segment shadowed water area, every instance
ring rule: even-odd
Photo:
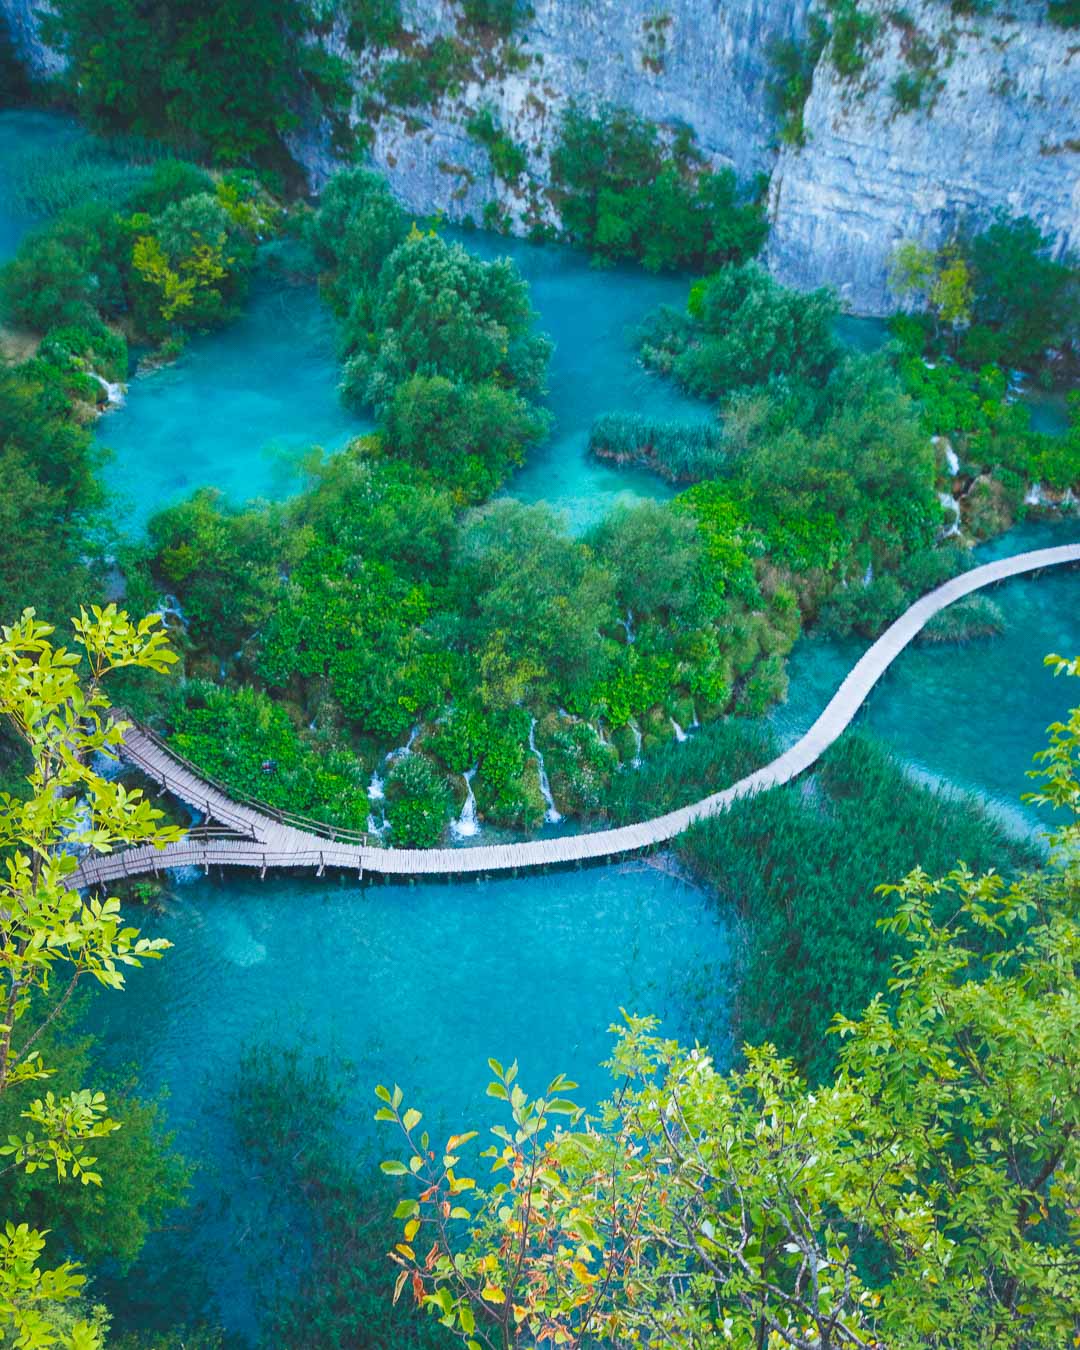
[[[738,926],[705,895],[650,866],[631,864],[477,883],[360,886],[353,880],[178,878],[162,915],[145,915],[144,927],[176,944],[163,961],[133,974],[126,994],[98,998],[96,1009],[114,1068],[137,1063],[144,1093],[169,1092],[166,1110],[181,1150],[200,1163],[191,1208],[149,1244],[134,1276],[98,1286],[122,1325],[167,1325],[204,1314],[221,1321],[243,1345],[256,1343],[260,1324],[254,1271],[275,1272],[284,1217],[275,1183],[240,1152],[227,1104],[243,1051],[254,1043],[303,1044],[305,1055],[333,1054],[352,1066],[342,1137],[347,1151],[367,1147],[374,1082],[396,1078],[435,1124],[491,1119],[486,1056],[519,1057],[525,1086],[540,1087],[559,1069],[578,1077],[584,1102],[605,1091],[606,1028],[622,1007],[661,1014],[667,1033],[710,1040],[725,1054]],[[263,278],[239,322],[193,343],[178,364],[133,380],[125,406],[100,419],[97,434],[116,454],[107,474],[135,530],[153,510],[209,483],[236,499],[285,496],[296,487],[295,456],[314,443],[332,451],[371,425],[339,404],[333,323],[311,286],[289,287]],[[991,594],[1005,615],[1005,633],[966,644],[912,647],[896,661],[855,723],[880,735],[921,775],[977,791],[1023,829],[1033,828],[1035,813],[1018,805],[1032,755],[1071,694],[1040,665],[1046,651],[1080,654],[1080,572],[1063,571],[1011,581]],[[712,412],[640,368],[631,341],[638,321],[658,303],[683,304],[687,280],[618,269],[598,271],[572,251],[461,233],[467,246],[486,256],[511,255],[529,282],[540,323],[556,340],[548,397],[556,427],[507,489],[523,499],[552,501],[579,530],[620,499],[669,494],[655,476],[609,469],[586,455],[587,429],[598,412],[623,409],[653,417],[708,418]],[[798,643],[790,662],[791,698],[771,719],[786,742],[806,729],[865,646],[810,637]],[[74,134],[70,123],[36,113],[0,114],[0,257],[11,252],[32,221],[5,207],[3,164],[14,151]],[[982,560],[1080,537],[1073,527],[1025,526],[979,551]],[[844,339],[865,350],[882,341],[881,325],[845,319]]]

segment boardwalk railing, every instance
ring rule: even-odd
[[[257,797],[218,780],[185,756],[172,744],[144,724],[136,722],[127,711],[119,707],[112,710],[114,720],[130,722],[138,729],[139,734],[151,742],[162,752],[165,759],[188,770],[190,774],[212,789],[223,798],[251,807],[258,814],[303,831],[336,842],[344,842],[367,847],[378,846],[378,840],[367,831],[352,830],[322,822],[272,805]],[[175,789],[146,763],[136,760],[137,767],[194,807],[210,814],[213,808],[208,796],[203,803],[191,800],[182,792]]]
[[[222,785],[211,782],[154,734],[134,726],[125,733],[124,756],[189,804],[204,809],[227,829],[221,837],[188,838],[164,848],[142,847],[82,859],[74,881],[87,888],[143,872],[188,865],[256,868],[264,875],[268,868],[313,867],[321,874],[326,867],[398,875],[472,874],[569,863],[639,851],[670,840],[697,821],[725,812],[735,800],[790,781],[810,767],[847,727],[882,675],[932,616],[956,600],[987,585],[1041,569],[1080,562],[1080,543],[1033,551],[980,566],[958,576],[919,599],[894,622],[862,656],[808,732],[772,762],[735,783],[691,805],[633,825],[557,838],[469,848],[402,849],[373,847],[364,835],[352,835],[266,806],[252,799],[239,800]]]

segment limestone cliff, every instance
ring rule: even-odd
[[[861,0],[860,8],[879,15],[878,33],[861,77],[842,80],[825,55],[818,66],[805,112],[807,143],[802,149],[784,148],[774,168],[770,188],[771,235],[766,256],[779,278],[800,288],[832,283],[858,313],[883,313],[892,307],[886,284],[888,254],[904,237],[930,243],[944,240],[961,220],[984,221],[1000,206],[1013,215],[1029,215],[1061,246],[1080,247],[1080,35],[1048,24],[1043,6],[1010,6],[1012,18],[954,17],[948,4],[921,0],[899,11],[885,0]],[[920,108],[900,112],[894,88],[897,78],[912,70],[913,54],[926,70]],[[901,25],[888,16],[899,13],[909,21]]]
[[[804,34],[811,0],[533,0],[533,16],[512,44],[478,45],[470,74],[432,108],[376,111],[371,154],[411,210],[479,222],[495,211],[508,227],[521,232],[537,221],[557,222],[557,201],[549,190],[549,161],[562,111],[571,99],[624,105],[671,130],[687,124],[710,161],[733,166],[742,178],[771,172],[769,265],[783,280],[802,287],[832,283],[857,312],[882,313],[892,305],[886,283],[889,253],[902,237],[938,243],[965,217],[982,221],[996,208],[1033,216],[1061,247],[1080,246],[1080,34],[1049,25],[1042,2],[1012,0],[1002,17],[955,17],[947,0],[913,0],[901,9],[890,0],[859,0],[860,10],[877,16],[877,32],[865,52],[866,66],[854,79],[838,75],[827,47],[818,63],[805,113],[806,144],[777,151],[777,125],[769,95],[771,43]],[[488,150],[465,130],[471,115],[484,105],[527,155],[527,171],[511,183],[494,175]],[[463,31],[458,0],[404,0],[406,24],[419,43]],[[0,0],[19,48],[37,71],[53,69],[57,60],[37,38],[33,0]],[[368,121],[363,100],[395,53],[350,53],[342,19],[326,42],[353,63],[357,93],[354,122]],[[317,189],[335,164],[326,127],[308,126],[292,140]],[[896,80],[911,80],[917,73],[921,106],[904,113],[896,100]]]

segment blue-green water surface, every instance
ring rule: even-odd
[[[241,1052],[251,1044],[300,1045],[308,1057],[328,1053],[350,1063],[353,1091],[346,1110],[349,1150],[363,1151],[371,1144],[374,1083],[397,1080],[431,1125],[452,1130],[466,1121],[494,1122],[497,1105],[485,1096],[488,1056],[520,1061],[521,1082],[539,1092],[558,1071],[569,1071],[580,1084],[579,1099],[594,1104],[610,1086],[598,1065],[611,1048],[606,1029],[622,1008],[658,1014],[670,1034],[702,1037],[723,1048],[730,996],[729,931],[703,893],[646,864],[629,864],[517,878],[420,885],[357,884],[356,880],[193,880],[178,886],[163,917],[147,916],[144,927],[176,943],[162,961],[132,974],[123,997],[99,996],[98,1010],[114,1064],[137,1063],[143,1092],[169,1091],[168,1113],[180,1148],[199,1163],[193,1210],[148,1244],[137,1277],[109,1288],[109,1303],[121,1316],[171,1319],[207,1312],[243,1338],[254,1337],[259,1319],[250,1280],[256,1265],[276,1258],[266,1212],[273,1209],[274,1191],[236,1148],[227,1108]]]

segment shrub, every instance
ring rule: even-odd
[[[448,783],[426,756],[412,752],[397,760],[386,782],[387,818],[390,824],[393,844],[398,847],[432,847],[438,843],[450,819],[453,799]]]
[[[496,123],[494,114],[490,107],[483,107],[467,122],[467,132],[475,139],[487,147],[495,173],[506,181],[513,183],[527,168],[527,158],[524,148],[516,142]]]
[[[621,464],[639,464],[654,470],[670,482],[692,482],[717,475],[724,465],[722,432],[717,426],[661,422],[645,418],[638,414],[608,413],[595,419],[590,429],[588,448],[594,456]]]
[[[474,26],[491,28],[503,36],[507,36],[531,14],[531,8],[520,0],[463,0],[463,11],[466,21]]]
[[[345,11],[348,22],[348,42],[354,49],[361,50],[370,46],[377,47],[391,44],[400,31],[402,20],[400,0],[348,0]]]
[[[606,107],[591,115],[573,104],[565,113],[551,162],[553,182],[561,189],[560,209],[566,236],[608,260],[638,259],[651,271],[687,266],[703,268],[752,256],[764,240],[767,229],[760,206],[744,200],[732,170],[706,171],[693,150],[690,132],[680,133],[669,147],[662,142],[657,127],[623,108]]]

